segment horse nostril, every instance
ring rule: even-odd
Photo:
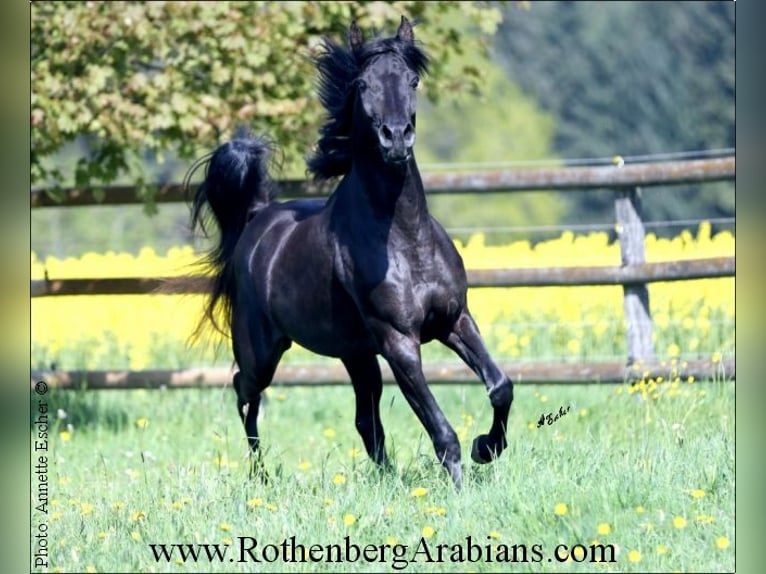
[[[411,137],[414,133],[414,129],[411,123],[408,123],[405,128],[403,134],[405,138]]]
[[[390,128],[386,125],[385,124],[380,128],[380,133],[384,142],[388,143],[393,141],[393,133]]]

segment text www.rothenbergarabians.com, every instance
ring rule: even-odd
[[[155,562],[181,561],[185,562],[276,563],[365,563],[387,565],[396,570],[402,570],[411,564],[422,563],[471,563],[482,562],[515,563],[562,562],[569,560],[576,562],[597,562],[614,563],[616,551],[614,545],[608,544],[575,545],[571,547],[563,544],[556,546],[550,556],[545,555],[542,544],[507,544],[494,542],[479,544],[470,535],[458,543],[429,543],[426,538],[421,538],[416,545],[396,544],[377,544],[357,545],[346,535],[341,543],[308,545],[299,543],[294,535],[278,543],[260,544],[255,537],[241,536],[231,543],[149,543]]]

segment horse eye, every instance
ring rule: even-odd
[[[420,78],[416,77],[410,82],[410,86],[414,89],[415,89],[418,87],[419,83],[419,79]]]
[[[363,80],[359,79],[357,82],[358,90],[361,92],[365,91],[367,88],[367,83]]]

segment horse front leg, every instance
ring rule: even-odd
[[[451,332],[442,342],[458,354],[465,363],[478,375],[485,385],[494,410],[492,426],[487,434],[480,435],[473,440],[471,456],[476,463],[488,463],[501,454],[507,445],[506,432],[507,421],[513,399],[513,384],[511,380],[490,357],[476,324],[469,312],[465,308],[454,324]]]
[[[449,474],[458,490],[462,484],[462,474],[460,445],[456,433],[447,420],[427,385],[422,369],[419,340],[415,337],[406,335],[389,325],[378,325],[375,330],[381,349],[381,353],[388,362],[403,394],[430,437],[437,457]]]

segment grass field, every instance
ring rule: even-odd
[[[433,386],[434,393],[460,436],[466,469],[464,490],[456,493],[433,455],[431,444],[397,388],[385,387],[382,414],[395,471],[381,474],[369,463],[353,425],[353,393],[349,387],[270,388],[261,425],[269,483],[247,478],[246,447],[231,390],[56,392],[32,399],[32,442],[41,428],[38,401],[48,408],[48,515],[33,512],[33,533],[40,519],[49,524],[46,541],[50,570],[66,572],[313,571],[667,571],[734,571],[734,383],[730,381],[650,381],[641,386],[518,385],[510,423],[510,447],[495,463],[479,467],[468,460],[472,437],[488,428],[491,414],[482,386]],[[376,560],[339,563],[285,561],[280,544],[291,537],[303,545],[390,545],[381,559],[380,549],[369,555]],[[232,545],[221,558],[182,561],[177,547],[157,561],[150,545],[159,543]],[[558,563],[554,554],[558,545],[584,545],[568,563]],[[538,418],[561,407],[570,411],[555,423],[537,428]],[[513,558],[514,545],[518,563],[486,562],[486,555]],[[239,545],[251,546],[258,544],[240,563]],[[438,545],[446,545],[439,563]]]

